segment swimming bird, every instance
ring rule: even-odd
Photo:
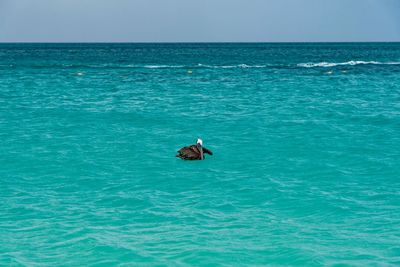
[[[189,145],[191,146],[181,148],[176,156],[182,159],[187,160],[205,160],[204,153],[206,153],[210,155],[214,155],[211,151],[207,149],[202,146],[203,143],[201,139],[197,139],[197,141],[195,145]]]

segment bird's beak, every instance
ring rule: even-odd
[[[202,160],[204,159],[204,155],[202,146],[199,142],[197,145],[197,146],[200,152],[201,161]]]

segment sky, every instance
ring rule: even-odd
[[[0,42],[305,42],[400,41],[400,0],[0,0]]]

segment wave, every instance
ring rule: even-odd
[[[304,63],[294,64],[296,63],[282,64],[248,65],[249,64],[224,65],[209,65],[205,64],[189,65],[170,65],[162,64],[158,65],[126,64],[78,64],[60,64],[58,63],[41,65],[31,64],[24,65],[6,64],[1,64],[0,68],[28,67],[33,68],[43,68],[74,69],[84,69],[88,68],[103,69],[243,69],[266,68],[292,69],[297,67],[306,68],[310,68],[323,67],[323,68],[339,66],[373,65],[400,65],[400,62],[389,62],[367,61],[350,61],[346,62],[337,63],[333,62]]]
[[[245,64],[229,65],[210,65],[198,64],[194,66],[186,65],[147,65],[143,66],[137,65],[131,65],[128,67],[141,68],[148,68],[152,69],[161,68],[186,68],[191,69],[202,68],[209,69],[207,68],[216,69],[220,69],[251,68],[272,68],[276,67],[283,68],[287,67],[290,68],[294,65],[249,65]],[[337,63],[331,62],[307,63],[301,63],[296,65],[299,67],[311,68],[318,67],[331,67],[340,66],[371,65],[400,65],[400,62],[389,62],[367,61],[349,61],[347,62],[341,62]]]
[[[332,62],[328,62],[310,63],[301,63],[296,65],[299,67],[311,68],[318,67],[327,67],[344,66],[349,65],[347,66],[364,65],[400,65],[400,62],[388,62],[368,61],[348,61],[346,62],[336,63]]]
[[[124,67],[129,68],[135,68],[156,69],[172,69],[174,68],[183,69],[181,68],[188,69],[204,68],[206,69],[210,68],[215,69],[220,69],[241,68],[263,68],[270,67],[267,65],[249,65],[245,64],[231,65],[210,65],[199,64],[195,65],[132,65],[118,66],[122,68]]]
[[[225,69],[234,68],[265,68],[269,66],[265,65],[249,65],[245,64],[231,65],[208,65],[198,64],[197,67],[204,68],[221,68]]]
[[[185,66],[181,65],[147,65],[143,66],[135,65],[129,65],[126,67],[141,68],[157,69],[162,68],[160,69],[168,68],[166,69],[171,68],[185,68]]]
[[[30,64],[10,65],[1,64],[0,67],[25,67],[39,69],[45,68],[70,69],[84,69],[88,68],[103,69],[225,69],[244,68],[242,69],[251,68],[264,68],[273,67],[273,65],[249,65],[245,64],[231,65],[207,65],[203,64],[191,65],[150,65],[128,64],[59,64],[56,63],[52,64]]]

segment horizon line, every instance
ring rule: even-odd
[[[54,41],[0,41],[0,44],[257,44],[290,43],[400,43],[400,40],[396,41],[64,41],[60,42]]]

